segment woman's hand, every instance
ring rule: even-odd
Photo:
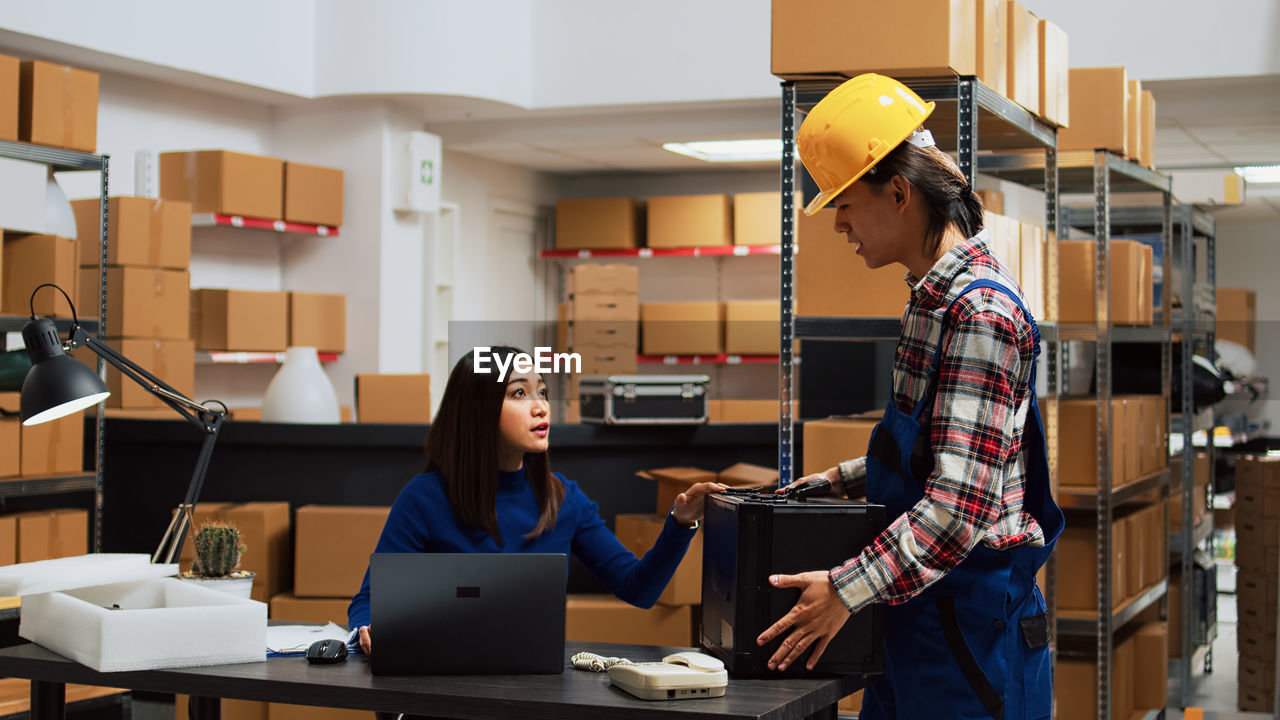
[[[708,493],[715,492],[725,492],[726,486],[720,483],[704,482],[695,484],[677,496],[672,512],[677,522],[685,527],[691,527],[702,519],[705,511],[705,498]]]
[[[757,638],[758,645],[763,646],[780,636],[789,628],[793,628],[767,663],[770,670],[784,670],[796,661],[811,645],[815,646],[806,663],[807,669],[812,670],[832,639],[849,618],[850,613],[839,597],[826,571],[814,571],[793,575],[774,575],[769,578],[771,585],[780,588],[795,587],[801,589],[801,595],[792,609]]]
[[[364,654],[367,656],[371,655],[371,626],[363,626],[359,628],[359,644]]]
[[[776,489],[774,494],[784,494],[804,484],[826,480],[830,483],[830,490],[827,494],[843,497],[844,493],[843,481],[837,467],[832,467],[822,472],[809,475],[793,481],[790,485]]]

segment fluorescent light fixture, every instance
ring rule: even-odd
[[[1280,164],[1274,165],[1244,166],[1234,168],[1234,171],[1241,176],[1249,183],[1280,183]]]
[[[782,154],[782,139],[751,139],[749,140],[704,141],[685,143],[667,143],[663,145],[664,149],[701,160],[712,162],[757,162],[780,161]]]

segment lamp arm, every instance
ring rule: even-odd
[[[211,427],[215,415],[225,417],[226,412],[210,409],[192,400],[162,381],[146,370],[85,331],[77,325],[72,331],[65,349],[72,350],[84,346],[103,358],[108,363],[152,394],[194,424],[209,432],[214,432]]]
[[[85,331],[76,323],[71,332],[65,349],[72,350],[82,346],[88,348],[122,373],[146,389],[175,411],[205,432],[202,446],[182,503],[177,510],[152,557],[152,562],[174,563],[178,561],[192,517],[192,511],[199,498],[215,443],[226,414],[226,409],[212,409],[195,402]]]

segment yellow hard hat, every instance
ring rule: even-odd
[[[894,78],[868,73],[848,80],[829,93],[810,110],[797,135],[798,152],[805,167],[816,182],[821,192],[803,211],[808,215],[814,214],[841,193],[914,132],[934,110],[934,102],[926,103],[913,91]]]

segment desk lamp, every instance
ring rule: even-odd
[[[90,407],[106,399],[110,394],[102,379],[85,364],[66,354],[80,347],[86,347],[202,430],[205,436],[183,503],[178,508],[152,558],[152,563],[173,563],[178,561],[187,531],[191,524],[192,510],[199,497],[216,438],[227,412],[225,404],[212,400],[222,409],[211,409],[191,400],[81,328],[74,307],[66,293],[56,285],[45,282],[32,291],[31,318],[21,332],[32,363],[21,389],[20,415],[23,425],[33,425],[53,420]],[[37,318],[34,311],[35,292],[49,286],[62,293],[71,307],[72,325],[65,344],[59,337],[54,321],[48,318]]]

